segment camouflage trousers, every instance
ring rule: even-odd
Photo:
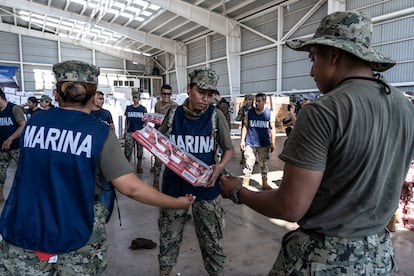
[[[3,186],[6,180],[6,173],[9,166],[12,160],[16,160],[15,161],[17,164],[20,150],[18,149],[13,149],[15,150],[4,151],[0,151],[0,187],[4,187]]]
[[[282,248],[277,259],[268,275],[268,276],[281,275],[377,275],[391,275],[396,264],[394,257],[392,242],[388,231],[384,230],[381,234],[372,235],[356,239],[351,239],[319,235],[315,236],[304,233],[301,229],[297,229],[288,233],[283,237]]]
[[[143,146],[136,141],[132,136],[133,133],[132,132],[128,132],[125,137],[125,146],[124,150],[125,156],[129,161],[131,158],[131,156],[134,149],[135,144],[136,145],[137,153],[137,160],[140,161],[143,159]]]
[[[195,230],[200,248],[205,268],[209,275],[215,275],[222,272],[226,258],[222,248],[222,243],[224,228],[224,211],[220,204],[220,198],[212,200],[203,200],[195,202],[192,206],[192,211]],[[161,271],[171,271],[173,267],[177,262],[180,246],[182,242],[184,227],[186,222],[188,209],[181,209],[161,208],[158,222],[160,234],[160,242],[158,259]]]
[[[267,176],[268,170],[267,161],[269,158],[269,148],[267,147],[258,147],[246,146],[244,153],[245,159],[245,164],[243,170],[244,175],[250,177],[252,174],[256,160],[256,156],[257,158],[258,164],[260,172],[262,177]]]
[[[77,250],[68,253],[58,254],[56,263],[50,263],[47,261],[40,261],[34,251],[15,246],[3,240],[0,243],[0,275],[8,275],[13,276],[24,275],[53,276],[57,275],[62,276],[87,275],[101,275],[107,266],[107,261],[106,257],[108,244],[106,240],[105,223],[105,218],[108,211],[99,203],[94,204],[94,212],[95,214],[93,232],[87,244]]]
[[[153,157],[155,158],[154,165],[154,177],[153,186],[156,190],[160,191],[160,176],[162,168],[163,163],[158,159],[159,158]]]

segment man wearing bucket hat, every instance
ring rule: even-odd
[[[189,141],[185,143],[179,143],[180,147],[211,166],[214,170],[207,187],[195,187],[167,168],[163,173],[162,192],[171,196],[179,196],[190,193],[196,196],[197,200],[192,206],[192,212],[194,219],[194,225],[202,254],[205,269],[210,276],[222,275],[225,261],[225,257],[222,246],[222,242],[224,230],[224,212],[220,203],[220,188],[218,182],[218,177],[232,157],[233,153],[233,148],[227,123],[223,113],[211,104],[214,96],[219,78],[215,71],[208,69],[197,69],[189,74],[190,81],[187,87],[188,97],[183,104],[175,108],[170,109],[159,129],[162,133],[167,134],[174,141]],[[177,260],[187,217],[188,208],[182,209],[161,208],[158,222],[160,234],[159,258],[160,276],[170,276]],[[215,155],[218,145],[222,150],[223,154],[220,162],[216,164]],[[203,147],[199,141],[207,141]]]
[[[279,255],[269,275],[337,275],[391,275],[395,265],[393,249],[389,232],[384,228],[397,207],[401,188],[414,150],[414,126],[411,121],[414,116],[413,105],[397,90],[376,76],[373,72],[387,70],[396,63],[371,47],[371,19],[362,12],[333,12],[324,18],[312,39],[306,41],[296,40],[287,42],[287,46],[295,50],[308,51],[312,66],[310,74],[324,96],[308,104],[301,109],[293,130],[280,156],[285,163],[284,175],[280,188],[275,191],[255,193],[241,187],[241,182],[230,176],[221,177],[221,186],[225,197],[231,196],[236,203],[243,203],[266,216],[297,222],[300,228],[288,233],[284,236]]]
[[[4,206],[0,220],[0,275],[101,275],[106,266],[107,245],[105,230],[105,217],[107,211],[99,201],[98,190],[95,184],[96,174],[103,175],[106,181],[110,181],[118,191],[137,201],[160,207],[188,208],[195,199],[190,195],[178,198],[170,197],[157,191],[136,177],[124,155],[113,130],[106,124],[95,119],[89,114],[93,105],[93,97],[96,91],[99,71],[95,66],[84,62],[71,60],[56,64],[52,67],[57,81],[56,96],[61,108],[55,108],[47,112],[39,112],[28,121],[23,131],[20,155],[15,178],[8,198]]]

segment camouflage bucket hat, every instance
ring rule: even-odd
[[[57,81],[66,81],[86,83],[94,84],[98,84],[99,69],[95,66],[91,64],[85,62],[74,60],[70,60],[64,62],[53,65],[53,70]]]
[[[348,11],[346,12],[336,12],[328,15],[323,18],[313,37],[309,40],[297,39],[286,42],[287,46],[293,50],[304,51],[309,51],[311,45],[325,45],[335,47],[350,53],[363,60],[370,62],[372,70],[380,72],[387,70],[394,66],[396,62],[383,54],[375,50],[370,46],[372,31],[372,25],[371,18],[362,12],[354,11]]]
[[[190,79],[190,83],[193,83],[197,85],[200,89],[217,91],[217,83],[219,79],[219,77],[215,71],[207,68],[208,69],[197,69],[190,73],[189,75]]]

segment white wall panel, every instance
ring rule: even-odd
[[[387,21],[374,24],[373,33],[372,44],[374,48],[388,55],[397,61],[397,65],[382,74],[388,82],[395,84],[409,82],[414,82],[414,53],[413,49],[414,41],[414,30],[412,27],[414,23],[414,15],[409,15],[392,19]],[[349,0],[347,3],[347,9],[350,10],[356,9],[364,12],[373,17],[379,16],[400,11],[405,9],[412,8],[414,3],[413,0],[383,1],[361,0]],[[403,88],[414,91],[414,85],[410,88]]]
[[[214,70],[219,76],[219,80],[217,85],[217,89],[220,93],[220,94],[224,96],[226,95],[230,95],[229,84],[229,79],[227,67],[227,60],[223,60],[225,61],[217,62],[210,64],[210,68]]]
[[[273,11],[269,13],[246,22],[243,23],[250,28],[256,30],[264,35],[276,40],[277,38],[277,11]],[[242,51],[244,51],[256,48],[270,44],[269,40],[245,28],[242,28],[241,41],[241,47]]]
[[[89,49],[84,48],[80,46],[74,45],[73,44],[61,43],[61,50],[62,56],[61,60],[63,61],[70,60],[79,60],[90,63],[93,63],[93,51]]]
[[[306,15],[309,11],[317,2],[316,0],[302,0],[294,3],[283,9],[283,36],[288,32],[300,21],[302,17]],[[320,20],[327,12],[327,5],[326,3],[307,19],[301,26],[297,31],[295,31],[289,39],[306,35],[313,34],[320,22]]]
[[[206,61],[206,40],[204,39],[200,39],[196,41],[187,45],[187,63],[190,67],[192,65],[201,63]]]
[[[58,62],[58,57],[57,42],[49,40],[37,38],[32,37],[22,36],[21,40],[22,42],[22,50],[23,62],[34,63],[53,64]]]
[[[168,84],[172,87],[172,91],[174,94],[181,93],[182,93],[187,90],[185,90],[185,86],[183,87],[178,87],[177,84],[177,79],[175,71],[174,73],[169,73],[169,77],[170,81]]]
[[[8,33],[4,32],[0,32],[0,60],[18,61],[20,60],[19,55],[19,42],[18,35],[16,34]]]
[[[276,91],[276,78],[277,80],[276,71],[276,50],[274,49],[259,52],[252,54],[246,55],[241,58],[241,85],[240,94],[245,94],[250,93],[255,94],[261,92],[270,92],[272,93]]]
[[[100,52],[96,51],[95,54],[95,62],[97,67],[110,68],[120,69],[124,69],[124,64],[123,60],[115,57],[109,56]]]
[[[224,57],[226,56],[226,40],[225,36],[218,34],[214,35],[213,34],[210,38],[211,48],[211,59],[214,59]]]

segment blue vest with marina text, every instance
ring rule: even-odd
[[[27,123],[22,134],[18,166],[13,184],[7,200],[4,206],[0,221],[0,233],[6,241],[14,245],[27,249],[51,253],[64,253],[74,251],[86,244],[92,233],[94,218],[94,202],[95,176],[103,145],[107,138],[110,130],[109,126],[84,112],[55,108],[45,112],[40,112],[31,118]]]
[[[15,104],[8,102],[6,108],[2,111],[0,111],[0,147],[6,139],[16,131],[19,126],[16,121],[13,115],[12,111]],[[16,138],[12,143],[10,147],[11,150],[19,148],[19,144],[20,138]]]
[[[210,105],[208,110],[196,120],[192,120],[186,117],[182,106],[177,107],[174,118],[169,139],[180,148],[193,155],[208,165],[215,164],[214,155],[215,142],[212,133],[213,124],[211,118],[215,107]],[[200,187],[196,187],[187,182],[168,168],[165,168],[162,187],[162,192],[175,197],[182,196],[189,194],[196,196],[196,200],[214,200],[220,193],[220,188],[217,180],[214,186],[210,188]]]
[[[247,113],[248,119],[248,130],[246,138],[246,144],[253,147],[266,147],[270,146],[270,130],[271,110],[266,108],[263,113],[259,114],[256,113],[255,108],[251,108]]]
[[[127,132],[134,132],[143,128],[144,127],[144,123],[142,120],[145,113],[147,113],[147,108],[142,105],[137,106],[139,107],[135,107],[132,105],[128,105],[125,112],[127,127]]]

